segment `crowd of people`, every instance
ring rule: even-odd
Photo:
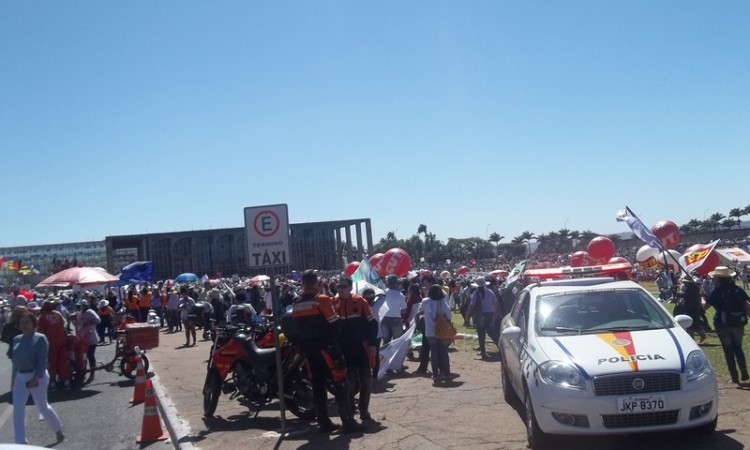
[[[154,282],[93,291],[31,292],[15,290],[0,302],[0,322],[3,342],[9,343],[8,354],[14,365],[12,385],[16,418],[16,441],[24,443],[23,414],[24,400],[30,394],[60,441],[64,438],[59,419],[46,401],[46,390],[71,388],[70,371],[67,355],[66,338],[71,334],[86,345],[88,366],[91,370],[87,382],[93,381],[97,346],[110,344],[116,340],[116,331],[123,322],[147,322],[165,329],[167,333],[185,333],[185,346],[196,346],[196,328],[209,329],[212,323],[252,323],[258,315],[286,314],[294,324],[301,347],[310,364],[318,425],[321,432],[330,432],[340,427],[346,432],[362,430],[364,424],[373,420],[369,407],[372,384],[379,371],[379,351],[383,345],[401,337],[412,324],[423,337],[417,374],[429,376],[436,387],[459,376],[451,371],[448,349],[451,340],[439,336],[435,326],[441,317],[450,320],[454,312],[460,313],[464,326],[476,328],[478,340],[476,350],[478,359],[487,359],[487,336],[496,345],[499,339],[501,320],[513,305],[515,291],[503,290],[502,280],[491,276],[434,276],[437,272],[412,272],[406,277],[387,276],[382,287],[369,285],[358,291],[352,280],[337,272],[319,272],[309,270],[296,276],[280,277],[273,284],[242,279],[205,280],[193,283]],[[741,341],[744,325],[730,321],[739,306],[745,308],[747,293],[734,289],[733,270],[721,267],[710,277],[697,281],[687,277],[677,279],[663,271],[656,283],[671,291],[682,312],[694,318],[688,332],[699,335],[702,343],[710,328],[704,312],[706,304],[715,308],[714,326],[721,342],[733,382],[749,379]],[[563,265],[566,255],[545,254],[532,257],[527,265],[538,268]],[[341,420],[341,427],[330,420],[326,405],[327,380],[334,380],[333,390]],[[746,267],[738,276],[747,286],[750,270]],[[514,261],[490,267],[513,268]]]

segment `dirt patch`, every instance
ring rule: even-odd
[[[379,424],[370,425],[366,433],[349,435],[319,435],[312,424],[295,418],[287,413],[290,436],[280,441],[275,433],[280,429],[278,406],[275,402],[263,408],[255,419],[253,411],[224,395],[220,399],[215,418],[204,420],[202,412],[202,388],[209,343],[200,341],[197,347],[179,348],[185,336],[163,334],[160,348],[148,353],[171,400],[181,417],[189,422],[192,431],[190,439],[203,450],[236,448],[241,440],[243,447],[279,449],[306,448],[419,449],[424,448],[527,449],[525,429],[520,413],[504,402],[500,386],[500,363],[497,358],[487,361],[476,360],[472,351],[455,349],[450,354],[452,371],[461,375],[455,381],[443,387],[434,387],[430,379],[412,374],[418,364],[407,361],[407,372],[376,382],[370,411]],[[722,450],[743,449],[750,441],[750,435],[743,427],[750,419],[750,384],[746,390],[727,383],[720,383],[720,415],[717,431],[709,436],[694,436],[687,432],[604,438],[561,438],[557,447],[583,450],[649,448],[684,450]]]

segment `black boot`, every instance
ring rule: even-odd
[[[340,426],[334,423],[327,417],[322,419],[318,419],[319,423],[318,425],[320,433],[327,434],[332,432],[340,428]]]

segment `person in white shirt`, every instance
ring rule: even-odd
[[[407,307],[405,296],[401,292],[399,288],[398,277],[391,275],[386,278],[388,288],[385,294],[385,299],[380,311],[381,320],[380,324],[383,337],[383,345],[401,336],[404,332],[402,324],[402,316]]]

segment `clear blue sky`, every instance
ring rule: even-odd
[[[390,229],[407,238],[422,222],[441,239],[501,233],[509,239],[527,229],[539,234],[564,227],[608,233],[628,231],[614,213],[627,204],[650,225],[663,218],[683,223],[688,219],[747,205],[750,152],[750,1],[517,2],[503,1],[249,1],[69,2],[6,0],[0,3],[0,164],[4,179],[0,225],[0,246],[98,240],[107,235],[242,226],[244,206],[288,202],[291,222],[371,217],[376,241]]]

